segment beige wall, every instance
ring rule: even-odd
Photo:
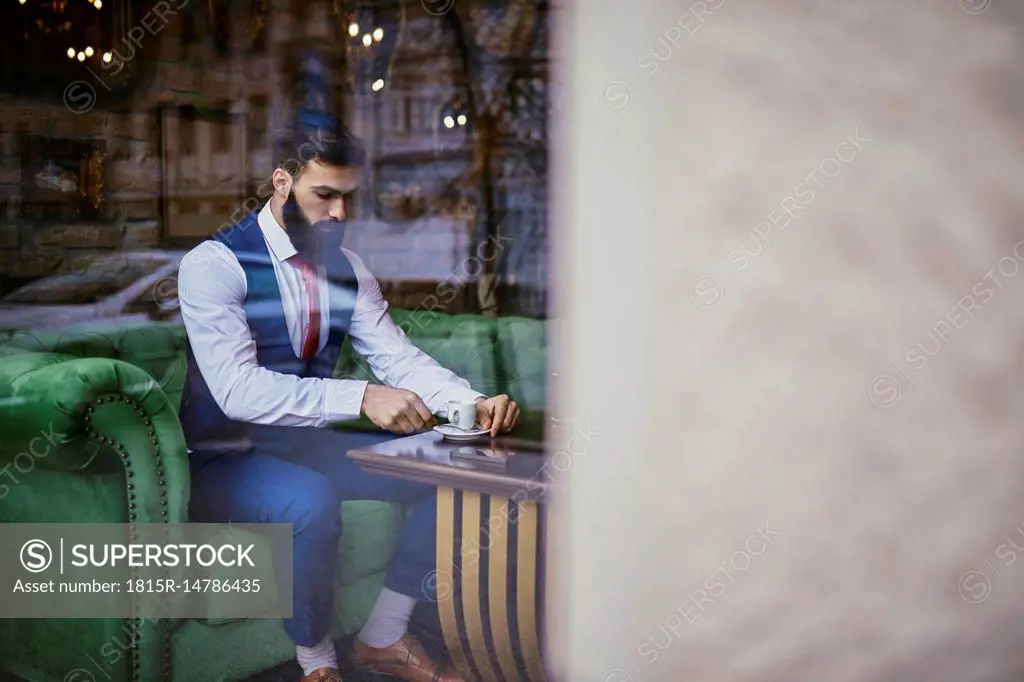
[[[1024,386],[1021,353],[1024,342],[1024,17],[1011,0],[804,1],[708,0],[704,2],[579,0],[562,12],[558,41],[565,116],[556,129],[555,227],[560,316],[556,388],[561,444],[589,422],[593,434],[560,459],[565,487],[551,505],[548,643],[556,678],[563,682],[720,681],[1019,682],[1024,676],[1024,559],[1010,542],[1024,548]]]

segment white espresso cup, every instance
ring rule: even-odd
[[[459,401],[453,400],[447,402],[447,418],[450,424],[462,430],[467,431],[472,429],[477,420],[477,403],[474,401]]]

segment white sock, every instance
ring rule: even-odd
[[[296,656],[305,676],[320,668],[339,668],[334,644],[328,633],[320,643],[310,647],[296,646]]]
[[[359,634],[358,639],[370,647],[379,648],[386,648],[398,641],[407,631],[410,618],[416,602],[414,598],[395,592],[385,587],[378,598],[367,622]]]

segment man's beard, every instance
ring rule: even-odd
[[[311,223],[302,211],[297,202],[294,191],[291,191],[282,208],[284,226],[289,237],[300,257],[309,262],[317,264],[322,263],[326,252],[340,249],[344,231],[344,223],[330,219],[320,221],[315,224]]]

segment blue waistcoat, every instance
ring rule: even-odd
[[[251,335],[255,343],[258,364],[275,372],[303,377],[331,378],[348,331],[358,286],[353,268],[340,249],[341,233],[332,233],[324,238],[324,265],[329,283],[329,334],[324,349],[308,360],[297,358],[289,337],[281,293],[274,271],[269,250],[257,220],[258,211],[247,216],[232,229],[217,234],[214,239],[223,243],[234,253],[246,276],[246,293],[243,305]],[[187,354],[187,371],[179,414],[187,444],[191,447],[210,442],[243,441],[247,439],[247,424],[230,419],[217,404],[196,364],[190,339]]]

